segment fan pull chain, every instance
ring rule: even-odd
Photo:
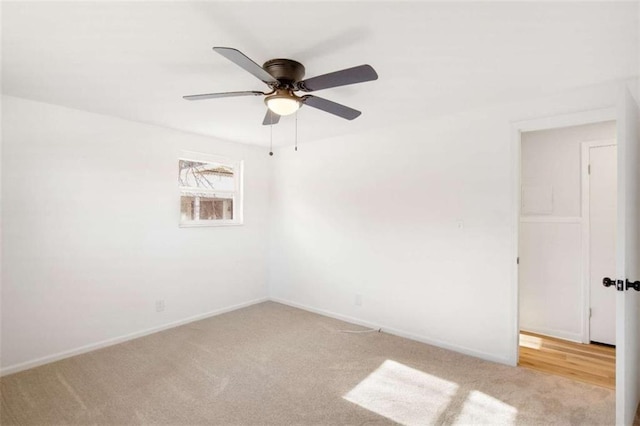
[[[269,155],[272,156],[273,156],[273,114],[269,109],[270,123],[270,150]]]
[[[298,111],[296,111],[295,116],[295,151],[298,151]]]

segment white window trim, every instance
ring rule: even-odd
[[[231,195],[233,199],[233,220],[209,220],[182,222],[180,209],[178,209],[178,223],[180,228],[203,227],[236,226],[240,226],[244,224],[244,219],[243,208],[244,202],[243,198],[244,160],[234,160],[224,157],[201,153],[183,151],[177,160],[216,163],[232,167],[238,176],[235,180],[235,190],[231,191],[227,190],[217,190],[202,188],[183,187],[179,186],[177,192],[178,206],[180,206],[180,198],[183,193],[188,192],[201,194],[220,195]]]

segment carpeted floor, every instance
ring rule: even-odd
[[[383,333],[344,333],[339,330],[364,330],[356,326],[272,302],[267,302],[5,377],[0,380],[2,399],[0,419],[1,424],[176,424],[272,425],[411,424],[456,424],[605,425],[614,423],[614,391],[531,370],[495,364]]]

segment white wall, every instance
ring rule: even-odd
[[[514,202],[511,121],[614,105],[617,88],[607,85],[534,102],[493,107],[414,123],[399,123],[385,128],[302,145],[297,153],[290,148],[279,149],[271,159],[264,150],[11,97],[3,97],[2,213],[3,217],[2,324],[2,367],[9,367],[267,296],[265,278],[268,273],[269,294],[277,300],[383,327],[390,331],[488,359],[512,363],[515,316],[512,279],[516,206]],[[197,229],[178,229],[178,195],[176,187],[177,157],[182,149],[245,159],[245,226]],[[155,313],[155,299],[166,299],[167,312]],[[356,295],[362,295],[362,306],[355,306]],[[264,259],[269,244],[269,263]]]
[[[520,330],[528,331],[578,342],[582,342],[583,324],[583,315],[582,281],[583,265],[581,257],[581,234],[582,230],[580,222],[564,223],[520,222],[520,257],[519,280],[520,288]]]
[[[547,215],[555,217],[577,217],[581,215],[581,142],[604,140],[616,140],[616,125],[614,120],[607,122],[537,131],[523,132],[522,137],[521,156],[522,160],[521,181],[523,187],[548,187],[553,189],[553,210]]]
[[[50,359],[57,354],[245,303],[266,297],[269,158],[265,150],[46,104],[5,96],[2,100],[2,214],[3,218],[2,319],[2,367],[4,372],[41,358]],[[245,161],[244,226],[194,228],[179,228],[179,194],[177,188],[178,157],[183,150],[219,155]],[[165,299],[166,311],[155,313],[157,299]]]
[[[520,328],[524,330],[581,342],[584,334],[583,307],[583,282],[581,188],[581,146],[583,142],[601,140],[615,141],[616,135],[616,125],[613,121],[522,133],[521,164],[522,204],[519,247],[520,261]],[[534,201],[536,197],[526,194],[532,190],[547,195],[537,197],[550,200],[550,210],[539,208]],[[526,205],[528,197],[531,205]]]
[[[273,299],[384,328],[389,331],[495,361],[515,363],[516,327],[515,246],[516,221],[514,145],[511,121],[613,106],[618,92],[615,86],[602,86],[531,102],[499,106],[411,123],[385,123],[386,127],[359,134],[303,144],[297,153],[290,148],[277,150],[272,184],[272,222],[270,288]],[[362,306],[356,306],[355,295],[362,295]]]

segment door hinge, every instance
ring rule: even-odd
[[[592,318],[592,308],[589,308],[589,318]]]
[[[516,261],[517,265],[519,265],[520,262],[518,261],[520,260],[518,256]]]
[[[588,167],[588,173],[590,176],[591,172],[591,164],[589,164]]]

